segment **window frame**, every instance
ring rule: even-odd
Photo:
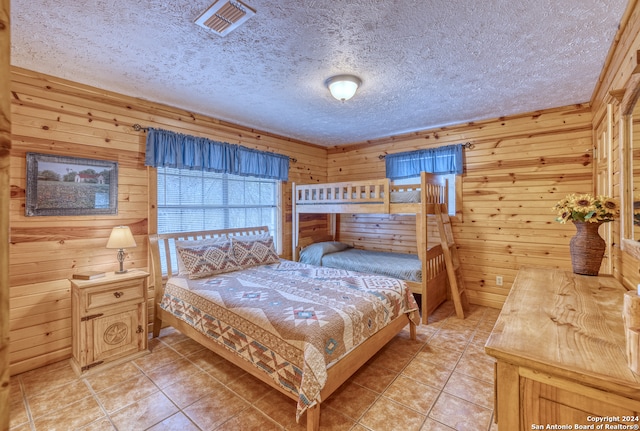
[[[278,254],[282,256],[283,250],[283,225],[282,221],[283,215],[283,181],[274,179],[266,179],[253,176],[241,176],[230,174],[226,174],[215,173],[224,177],[225,183],[230,179],[253,179],[259,182],[273,182],[274,187],[275,201],[274,205],[260,205],[256,206],[246,205],[228,205],[228,200],[226,207],[224,204],[220,205],[205,206],[201,205],[194,205],[192,209],[233,208],[245,208],[247,209],[260,207],[267,208],[271,208],[275,211],[273,224],[273,228],[269,226],[270,232],[274,239],[274,245]],[[169,205],[161,204],[159,198],[161,191],[159,182],[162,176],[166,176],[166,169],[181,171],[195,172],[193,170],[172,168],[156,167],[158,168],[150,168],[156,175],[150,175],[149,181],[152,186],[150,190],[153,194],[153,198],[155,211],[153,216],[156,233],[160,233],[159,212],[164,207],[174,208],[179,207],[179,205]],[[203,171],[198,171],[204,175],[198,178],[202,178],[209,172]],[[241,227],[252,227],[250,226],[238,226]],[[227,228],[223,226],[221,229]]]

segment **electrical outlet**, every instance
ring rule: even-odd
[[[503,284],[503,277],[499,275],[497,276],[496,277],[496,285],[498,286],[502,286]]]

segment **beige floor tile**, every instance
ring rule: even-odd
[[[465,349],[469,342],[469,339],[466,335],[456,334],[455,331],[441,331],[443,330],[437,332],[434,336],[429,339],[427,345],[443,349],[454,350],[458,351],[462,353]]]
[[[172,348],[182,355],[186,356],[197,352],[201,350],[205,349],[205,347],[199,343],[188,338],[185,340],[183,340],[170,345]]]
[[[180,408],[184,408],[192,404],[211,392],[223,390],[224,386],[205,372],[200,370],[197,372],[189,375],[183,379],[175,382],[167,387],[163,388],[163,392]]]
[[[448,349],[436,347],[430,344],[426,344],[417,354],[414,360],[427,361],[441,366],[448,369],[454,369],[459,360],[462,356],[462,352],[454,349]]]
[[[78,429],[78,431],[116,431],[116,429],[108,417],[104,417],[83,427]]]
[[[371,407],[378,397],[378,394],[364,387],[348,381],[339,388],[326,400],[322,403],[321,407],[328,406],[355,420],[359,419],[366,410]]]
[[[29,419],[26,407],[21,392],[16,395],[12,392],[10,396],[10,414],[9,425],[11,429],[18,426],[22,424],[29,424]]]
[[[434,404],[438,397],[440,391],[435,388],[400,375],[384,393],[384,396],[395,401],[420,413],[426,415]]]
[[[199,431],[200,429],[185,415],[181,412],[179,412],[165,419],[159,423],[151,427],[146,431]]]
[[[377,393],[382,393],[391,383],[397,377],[398,373],[387,368],[380,367],[374,364],[369,361],[354,374],[350,380]]]
[[[92,397],[92,393],[87,386],[84,381],[77,379],[59,387],[52,391],[43,392],[36,395],[27,397],[32,417],[37,418],[58,410],[60,410],[87,397]]]
[[[176,413],[178,409],[162,392],[156,392],[150,396],[137,401],[111,414],[110,416],[118,431],[135,431],[144,430],[162,421]]]
[[[30,431],[32,430],[31,425],[28,421],[27,423],[22,424],[14,427],[10,425],[10,431]]]
[[[296,402],[170,327],[161,330],[161,337],[149,340],[151,354],[87,377],[78,378],[66,360],[11,378],[10,401],[11,431],[74,429],[85,431],[146,430],[158,431],[178,429],[186,431],[217,428],[222,431],[253,429],[304,431],[306,427],[306,414],[296,423]],[[465,320],[456,319],[452,302],[447,302],[430,317],[431,324],[417,326],[418,340],[411,341],[407,327],[321,405],[321,430],[378,431],[415,429],[441,431],[474,429],[496,431],[498,426],[490,425],[493,403],[492,385],[494,360],[484,352],[484,345],[499,311],[476,306],[471,308]],[[24,398],[33,403],[33,409],[40,416],[32,428]],[[44,402],[44,394],[51,390],[55,401]],[[68,407],[63,406],[92,391],[96,394],[85,397]],[[163,388],[159,389],[145,373],[153,377]],[[129,405],[118,401],[141,398]]]
[[[397,351],[386,346],[370,360],[372,364],[398,372],[400,371],[409,363],[413,356],[410,352],[404,351]]]
[[[214,365],[219,363],[226,360],[225,359],[213,352],[207,349],[206,349],[187,355],[186,358],[200,368],[206,371],[212,369]]]
[[[443,392],[439,397],[429,415],[429,417],[458,431],[475,431],[488,429],[491,418],[491,410],[485,408]]]
[[[477,327],[480,320],[480,316],[476,316],[476,320],[471,316],[465,315],[465,319],[459,319],[456,317],[449,318],[446,322],[445,321],[440,329],[449,330],[456,330],[462,333],[466,333],[470,331],[474,331]]]
[[[473,335],[473,336],[470,341],[470,344],[474,344],[479,345],[484,348],[484,346],[486,343],[491,333],[490,331],[486,331],[478,329]]]
[[[249,408],[229,420],[216,429],[216,431],[248,431],[252,430],[259,431],[277,431],[285,429],[274,422],[264,414],[253,408]]]
[[[423,347],[424,343],[421,343],[416,340],[411,340],[408,333],[406,333],[407,337],[406,338],[402,336],[405,333],[402,333],[395,337],[387,344],[387,348],[407,355],[408,356],[413,356]]]
[[[210,375],[226,385],[231,383],[246,374],[246,372],[237,366],[226,360],[221,361],[213,364],[206,370]]]
[[[141,374],[123,382],[116,386],[113,386],[96,394],[97,397],[107,412],[111,413],[124,407],[147,397],[154,393],[159,391],[158,387],[146,376]]]
[[[152,354],[144,356],[133,361],[143,372],[147,373],[155,369],[163,367],[180,358],[181,358],[181,355],[166,345],[160,344],[151,350]]]
[[[333,431],[349,431],[354,427],[356,423],[353,419],[348,417],[340,412],[332,408],[326,407],[321,408],[320,426],[322,430]],[[306,425],[306,422],[303,424]]]
[[[359,422],[361,424],[373,431],[406,431],[419,430],[426,419],[426,415],[420,414],[383,396],[379,398],[371,408],[367,411]]]
[[[181,357],[165,365],[146,372],[147,375],[158,387],[163,388],[171,384],[184,379],[190,375],[199,373],[201,371],[198,367],[185,358]]]
[[[228,384],[227,387],[234,392],[247,401],[252,404],[266,395],[270,391],[271,387],[257,378],[245,372],[242,376]]]
[[[254,403],[254,407],[264,413],[278,424],[284,427],[288,427],[295,423],[296,409],[296,401],[273,389],[271,389],[267,395]],[[304,423],[302,419],[300,423]]]
[[[495,324],[495,320],[489,319],[483,319],[478,325],[478,330],[489,333],[492,331]]]
[[[39,370],[27,373],[21,377],[24,390],[27,396],[32,396],[37,394],[54,390],[62,386],[78,379],[78,377],[72,369],[68,361],[62,361],[55,364],[50,365]]]
[[[494,388],[493,384],[467,376],[458,372],[454,371],[444,388],[444,392],[450,394],[491,410],[493,407],[493,394]]]
[[[111,387],[117,386],[126,381],[138,376],[142,376],[142,371],[131,362],[127,362],[127,363],[111,368],[105,370],[99,373],[86,377],[85,379],[90,385],[95,392],[99,392]]]
[[[105,416],[104,413],[93,396],[91,396],[69,405],[64,408],[35,419],[34,423],[36,431],[65,431],[80,428],[93,422],[99,418]]]
[[[29,379],[35,375],[37,376],[58,370],[66,369],[70,368],[69,361],[60,361],[32,370],[23,373],[17,376],[12,377],[12,381],[15,377],[19,377],[24,380],[25,378]]]
[[[483,346],[469,345],[469,348],[465,351],[456,368],[457,371],[468,376],[470,376],[493,384],[494,376],[494,367],[495,359],[485,353]]]
[[[213,392],[183,410],[186,415],[199,427],[204,430],[212,430],[238,414],[250,406],[247,402],[227,389],[223,388],[222,390]]]
[[[443,388],[452,372],[452,370],[441,365],[422,360],[414,359],[403,371],[401,375],[403,375],[418,382],[429,385],[439,390]]]
[[[174,328],[172,327],[168,327],[161,329],[158,339],[167,344],[170,345],[181,342],[182,341],[189,340],[189,337],[183,334]]]
[[[445,425],[430,418],[427,418],[420,431],[457,431]]]

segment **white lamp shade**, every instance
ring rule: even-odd
[[[353,97],[361,83],[360,79],[352,75],[339,75],[328,79],[326,84],[332,96],[338,100],[345,101]]]
[[[127,248],[136,247],[136,243],[132,234],[128,226],[117,226],[113,228],[107,243],[106,248],[118,249],[122,249]]]

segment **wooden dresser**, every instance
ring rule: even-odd
[[[629,369],[626,358],[625,333],[622,317],[624,287],[612,277],[600,276],[594,277],[577,275],[570,272],[545,268],[523,268],[519,272],[485,348],[487,353],[496,358],[496,416],[500,431],[543,429],[637,429],[640,424],[640,377]],[[634,428],[611,428],[618,424],[630,425]]]

